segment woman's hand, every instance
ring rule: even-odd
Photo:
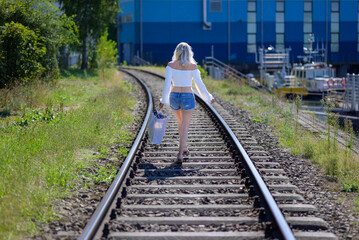
[[[163,103],[159,103],[159,110],[163,108],[164,104]]]
[[[210,102],[212,105],[215,101],[215,100],[213,97],[212,100]]]

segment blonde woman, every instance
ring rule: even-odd
[[[184,42],[182,42],[177,45],[173,54],[172,61],[167,64],[165,76],[166,76],[164,85],[162,98],[160,99],[159,108],[163,108],[164,104],[169,104],[178,122],[178,132],[180,137],[179,150],[176,163],[182,163],[183,159],[183,154],[190,154],[187,145],[188,133],[190,122],[195,106],[195,99],[192,87],[192,80],[193,78],[197,90],[202,98],[210,103],[214,103],[214,98],[207,90],[201,79],[200,72],[198,69],[197,64],[193,57],[191,46]]]

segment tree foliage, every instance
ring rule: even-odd
[[[97,54],[97,58],[96,58],[98,67],[102,72],[103,77],[104,75],[104,69],[112,67],[116,62],[117,60],[117,49],[116,45],[118,44],[112,40],[108,40],[108,31],[106,28],[106,30],[102,36],[101,36],[97,46],[96,52]]]
[[[77,28],[72,19],[63,14],[48,0],[0,0],[0,71],[1,87],[16,80],[26,81],[36,76],[53,76],[57,74],[58,70],[56,56],[59,47],[77,42]]]
[[[15,80],[20,79],[23,83],[41,74],[44,68],[40,61],[46,51],[46,49],[40,36],[30,29],[19,23],[10,22],[12,23],[6,23],[0,35],[1,57],[2,62],[1,69],[1,76],[5,76],[5,78],[0,77],[0,86],[4,86],[11,83]]]
[[[86,69],[88,65],[88,46],[90,43],[95,44],[104,32],[108,25],[116,22],[116,15],[119,11],[119,0],[59,0],[60,4],[62,4],[62,9],[69,15],[75,15],[74,20],[78,26],[79,32],[79,38],[81,43],[82,53],[82,64],[81,68]]]

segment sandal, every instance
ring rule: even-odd
[[[184,148],[183,151],[184,156],[185,155],[189,155],[190,153],[189,149],[188,148]]]
[[[179,154],[177,156],[176,163],[178,164],[182,164],[183,160],[183,156]]]

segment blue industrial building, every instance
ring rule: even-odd
[[[304,54],[304,49],[311,47],[325,49],[324,53],[327,62],[342,68],[342,72],[355,67],[359,62],[359,39],[358,0],[352,0],[119,0],[121,11],[119,21],[119,43],[120,61],[131,62],[133,55],[138,55],[150,62],[164,64],[170,60],[175,46],[182,41],[188,42],[193,48],[195,55],[195,59],[199,62],[207,56],[211,55],[212,48],[216,58],[223,61],[244,66],[254,66],[256,62],[256,53],[260,47],[265,49],[271,46],[278,50],[290,48],[291,62],[300,62],[299,56]],[[311,33],[315,35],[315,40],[313,44],[307,43]]]

